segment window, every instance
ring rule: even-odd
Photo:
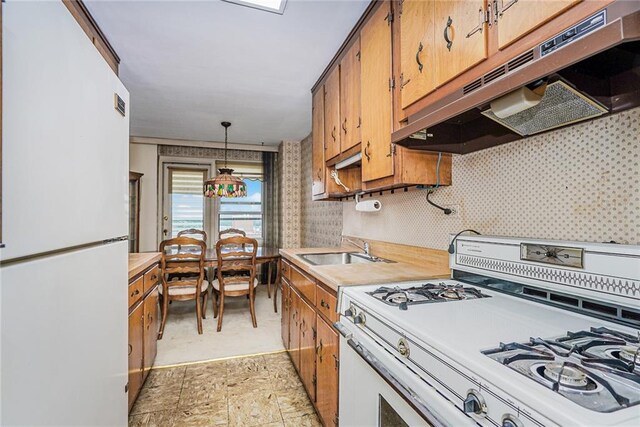
[[[205,215],[205,208],[203,192],[203,183],[205,179],[206,170],[198,169],[169,168],[169,188],[168,188],[170,208],[170,223],[171,237],[177,237],[177,233],[182,230],[193,228],[201,230],[205,229],[204,219]]]
[[[276,13],[282,15],[284,12],[287,0],[224,0],[228,2],[270,12]]]
[[[230,228],[244,230],[248,237],[254,238],[261,242],[263,237],[263,207],[262,203],[263,185],[263,173],[262,164],[233,164],[229,163],[228,167],[234,170],[234,175],[243,179],[247,185],[247,197],[239,198],[220,198],[218,227],[220,231]]]

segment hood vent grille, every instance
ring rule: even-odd
[[[533,49],[512,60],[507,63],[500,66],[487,73],[482,77],[470,83],[463,87],[463,95],[470,93],[506,74],[513,71],[531,61],[534,59],[534,54]]]
[[[512,130],[522,136],[527,136],[599,116],[607,112],[606,108],[579,92],[560,80],[547,86],[544,96],[539,104],[520,112],[501,119],[494,114],[490,109],[481,113],[487,117]]]

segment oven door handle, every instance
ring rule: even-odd
[[[398,379],[370,352],[358,342],[353,339],[348,339],[347,342],[350,347],[391,387],[426,421],[433,426],[449,426],[450,424],[439,415],[435,413],[426,406],[420,398]]]
[[[348,340],[351,339],[352,335],[353,335],[343,324],[339,322],[335,322],[333,325],[334,327],[340,334],[341,335]]]

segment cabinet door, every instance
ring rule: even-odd
[[[143,350],[144,306],[141,301],[129,315],[129,331],[128,360],[128,393],[129,411],[131,408],[143,383]]]
[[[317,358],[316,356],[317,386],[316,405],[324,426],[334,426],[337,419],[338,411],[338,389],[339,367],[339,340],[337,332],[328,324],[324,320],[318,316],[317,323]]]
[[[290,331],[289,346],[289,352],[294,366],[300,374],[300,326],[301,322],[300,317],[300,306],[302,301],[297,293],[290,286],[289,291],[291,304],[290,311],[291,317],[289,329]]]
[[[340,154],[340,139],[341,135],[340,128],[340,75],[339,66],[336,66],[330,73],[324,86],[325,91],[324,106],[324,123],[325,157],[326,161]]]
[[[299,373],[303,383],[312,401],[315,401],[315,348],[316,314],[313,308],[303,300],[300,300],[300,316],[301,320],[300,331],[300,368]]]
[[[487,24],[483,22],[486,0],[445,0],[435,2],[435,16],[434,14],[436,69],[436,86],[440,85],[455,77],[483,60],[487,58]]]
[[[290,349],[290,325],[291,321],[290,316],[291,316],[290,309],[290,288],[288,283],[284,280],[282,281],[281,304],[281,335],[284,347],[288,350]]]
[[[157,286],[144,300],[143,304],[144,308],[144,348],[143,352],[144,374],[145,379],[153,365],[157,354],[157,340],[159,325],[159,292]]]
[[[312,109],[312,183],[313,195],[321,194],[325,192],[325,161],[324,118],[324,87],[322,86],[313,94]]]
[[[360,141],[360,123],[361,119],[360,114],[360,42],[357,38],[354,43],[349,49],[340,64],[340,84],[341,146],[341,153],[357,145]]]
[[[392,76],[391,27],[389,23],[390,2],[383,2],[365,24],[360,33],[361,47],[361,107],[362,123],[361,127],[362,143],[362,181],[368,181],[394,175],[394,162],[391,153],[392,109]]]
[[[400,82],[401,105],[403,109],[420,99],[435,89],[435,78],[436,68],[434,62],[435,57],[434,50],[434,1],[428,0],[403,0],[402,5],[402,12],[400,16],[400,31],[401,73]]]
[[[547,0],[543,1],[535,0],[498,0],[498,8],[499,6],[498,38],[499,48],[501,49],[535,29],[572,6],[580,2],[580,0]]]

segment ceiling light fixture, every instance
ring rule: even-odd
[[[247,197],[247,187],[244,181],[232,175],[234,170],[227,167],[227,159],[228,129],[231,125],[231,123],[225,121],[220,123],[225,129],[224,163],[224,167],[218,170],[219,174],[216,176],[206,181],[203,186],[204,196],[213,198],[218,197],[225,197],[230,198],[243,197]]]
[[[287,0],[222,0],[227,2],[249,7],[278,14],[282,15],[284,12]]]

